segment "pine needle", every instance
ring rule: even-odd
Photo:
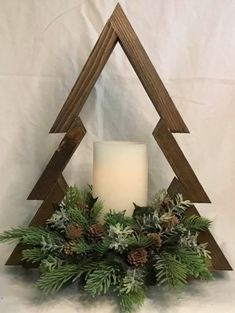
[[[132,291],[132,292],[125,294],[127,293],[120,294],[120,304],[121,312],[124,313],[132,313],[134,310],[142,305],[143,305],[145,298],[145,294],[144,289],[139,289],[135,291]]]
[[[206,259],[198,254],[197,252],[189,248],[186,248],[182,247],[177,250],[176,251],[176,256],[179,261],[187,267],[188,275],[188,276],[192,276],[196,278],[205,279],[203,280],[208,280],[212,278],[212,275],[208,267],[208,263]]]
[[[60,242],[64,240],[62,238],[58,233],[38,227],[34,227],[30,226],[32,227],[27,227],[23,228],[23,227],[16,228],[6,231],[5,231],[1,234],[0,235],[0,241],[5,242],[11,242],[17,240],[18,240],[24,244],[35,245],[40,245],[42,241],[43,237],[45,239],[50,239],[51,242]]]
[[[182,222],[184,227],[188,230],[192,232],[196,232],[205,231],[210,227],[211,223],[212,222],[208,219],[207,218],[195,215],[193,215],[183,219],[183,221]]]
[[[46,295],[51,294],[52,294],[59,291],[64,284],[76,277],[81,273],[78,266],[76,265],[64,265],[60,267],[48,272],[43,273],[39,280],[37,281],[36,286],[42,290]]]
[[[105,224],[107,227],[114,226],[117,224],[119,224],[123,226],[123,227],[132,226],[133,224],[133,220],[131,217],[125,216],[125,211],[121,212],[117,212],[111,211],[107,213],[104,218],[105,222]]]
[[[156,271],[156,278],[159,286],[160,285],[166,285],[170,287],[178,288],[182,288],[186,283],[187,275],[188,269],[187,271],[187,266],[179,261],[175,256],[168,253],[164,253],[156,257],[156,262],[154,266]]]
[[[87,291],[93,296],[104,294],[106,294],[108,290],[109,290],[111,286],[116,285],[117,281],[116,273],[116,269],[112,266],[104,265],[103,266],[93,271],[86,277],[86,281],[85,290]]]
[[[87,243],[87,242],[84,241],[86,240],[79,240],[81,241],[72,245],[72,251],[76,253],[77,254],[85,255],[89,252],[93,250],[93,246],[92,245]]]
[[[152,238],[145,235],[146,236],[140,235],[132,235],[127,238],[127,241],[128,247],[134,248],[143,247],[141,248],[146,248],[152,245]]]
[[[22,260],[25,261],[33,263],[37,263],[43,260],[46,256],[46,254],[39,248],[33,248],[31,249],[27,249],[22,251],[23,256]]]

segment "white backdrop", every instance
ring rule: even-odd
[[[0,141],[1,145],[0,162],[0,231],[15,226],[28,224],[39,205],[39,201],[25,201],[28,195],[61,139],[62,135],[49,135],[48,131],[52,125],[106,21],[116,5],[117,0],[0,0]],[[214,220],[212,232],[232,265],[235,268],[235,213],[234,209],[235,195],[235,85],[235,0],[122,0],[121,4],[187,125],[191,134],[176,134],[176,138],[213,203],[197,206],[201,213]],[[81,117],[88,132],[66,169],[65,176],[70,184],[75,183],[82,187],[91,182],[92,142],[96,140],[135,140],[148,142],[150,170],[150,194],[163,187],[167,187],[174,175],[151,135],[159,118],[120,47],[117,46],[81,113]],[[115,303],[105,298],[92,304],[80,303],[75,289],[70,289],[51,299],[45,300],[33,286],[35,274],[19,268],[8,269],[3,265],[12,250],[13,245],[0,245],[0,312],[39,313],[110,312],[118,312]],[[138,312],[170,313],[199,312],[197,313],[235,312],[235,273],[226,273],[210,283],[194,283],[181,295],[152,290],[143,308]]]

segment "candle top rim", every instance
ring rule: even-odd
[[[124,145],[122,144],[131,145],[145,145],[147,144],[143,142],[131,141],[98,141],[94,142],[95,145],[99,144],[110,145],[116,145],[120,144]]]

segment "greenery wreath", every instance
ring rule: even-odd
[[[30,262],[40,266],[41,275],[36,284],[44,293],[49,294],[55,293],[68,283],[79,283],[85,291],[95,297],[104,294],[111,293],[117,295],[120,301],[120,310],[125,313],[133,312],[135,308],[143,304],[145,297],[145,290],[150,285],[162,285],[175,288],[181,288],[185,286],[190,278],[195,278],[207,280],[212,278],[210,253],[207,249],[207,243],[198,243],[198,234],[208,229],[211,223],[207,218],[194,215],[187,217],[187,208],[191,206],[190,201],[184,200],[181,194],[172,199],[166,191],[162,190],[154,196],[150,204],[146,207],[140,207],[134,203],[135,209],[132,217],[126,216],[125,211],[117,212],[111,211],[102,215],[103,204],[99,200],[92,197],[92,187],[84,191],[80,191],[76,186],[71,186],[68,190],[62,204],[54,204],[55,212],[44,227],[22,227],[11,229],[0,234],[0,241],[9,242],[16,240],[28,247],[23,251],[22,262]]]

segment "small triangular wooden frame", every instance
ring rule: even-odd
[[[177,178],[174,178],[168,190],[171,195],[178,193],[182,193],[185,198],[189,199],[194,203],[209,203],[210,201],[208,197],[176,141],[172,133],[189,133],[188,129],[163,84],[143,47],[140,42],[131,25],[119,4],[118,4],[104,27],[102,32],[69,95],[49,133],[66,133],[58,148],[55,152],[29,196],[28,200],[43,200],[42,204],[30,224],[30,225],[35,226],[43,225],[53,212],[52,202],[61,202],[68,187],[62,173],[65,167],[83,138],[86,132],[85,128],[78,116],[86,101],[102,70],[109,58],[117,42],[119,42],[135,71],[149,97],[160,117],[160,120],[153,132],[154,137],[163,152],[174,172]],[[208,247],[212,254],[213,266],[214,270],[233,270],[216,242],[210,232],[206,230],[199,239],[208,242]],[[8,265],[16,265],[21,264],[22,246],[18,244],[6,263]],[[186,213],[200,215],[193,205]]]

